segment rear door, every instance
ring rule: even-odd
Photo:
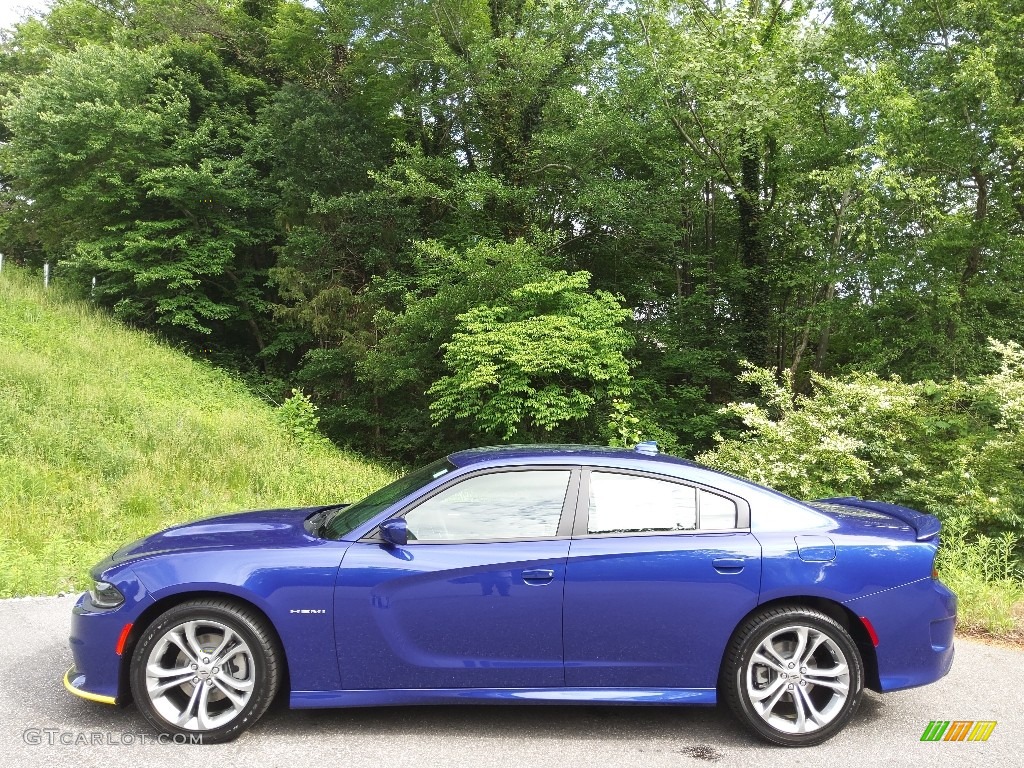
[[[757,604],[761,570],[761,547],[749,531],[749,508],[743,500],[714,489],[662,476],[614,469],[592,468],[583,472],[576,522],[566,570],[564,624],[567,687],[714,688],[725,645],[739,620]]]
[[[404,547],[387,546],[372,537],[352,545],[343,560],[336,591],[336,635],[343,688],[350,689],[412,688],[530,688],[563,686],[562,594],[580,471],[570,467],[526,467],[479,473],[456,479],[401,514],[407,521],[411,541]]]

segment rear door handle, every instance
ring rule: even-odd
[[[529,584],[543,584],[550,583],[554,578],[554,570],[550,569],[527,569],[522,572],[523,581]]]
[[[740,558],[717,558],[712,561],[713,568],[720,573],[729,574],[740,573],[743,569],[745,565],[744,559]]]

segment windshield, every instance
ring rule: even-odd
[[[337,539],[347,534],[401,499],[456,468],[446,457],[410,473],[371,494],[355,504],[334,511],[323,526],[323,538]]]

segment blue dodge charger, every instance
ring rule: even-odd
[[[257,721],[281,690],[294,708],[449,703],[712,705],[724,700],[742,723],[767,741],[786,746],[811,746],[832,737],[853,717],[865,687],[884,692],[935,682],[952,665],[956,596],[939,581],[934,565],[940,525],[936,518],[901,506],[849,498],[801,502],[754,483],[659,453],[654,443],[642,443],[634,450],[581,446],[512,446],[459,451],[413,472],[354,504],[239,513],[179,525],[125,546],[93,568],[94,586],[75,605],[70,640],[75,662],[63,680],[69,692],[111,705],[133,702],[161,734],[200,736],[209,743],[231,740]]]

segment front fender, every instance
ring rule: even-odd
[[[334,690],[340,688],[340,674],[334,634],[334,590],[339,566],[348,544],[343,542],[330,542],[333,546],[257,551],[188,552],[142,560],[132,567],[157,605],[194,593],[227,595],[253,605],[265,615],[278,635],[286,658],[292,688],[302,690]]]

